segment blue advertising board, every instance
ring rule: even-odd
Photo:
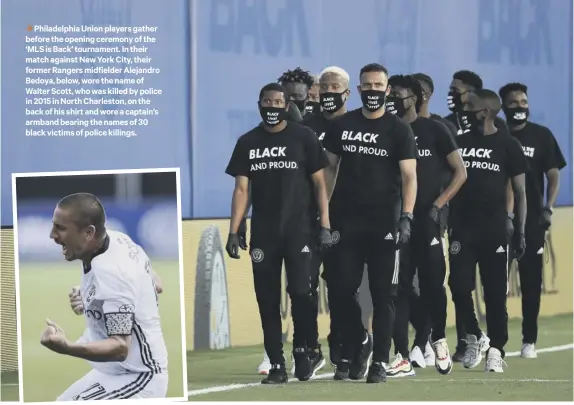
[[[177,204],[174,197],[170,199],[148,200],[135,206],[118,204],[113,201],[101,200],[106,210],[106,228],[126,233],[138,244],[143,247],[149,257],[177,260],[179,252],[178,247],[178,225]],[[61,247],[49,238],[52,225],[52,216],[56,201],[43,200],[45,201],[19,202],[17,210],[18,218],[18,245],[20,261],[35,261],[62,260]]]
[[[364,0],[357,2],[342,0],[203,0],[194,2],[192,23],[195,49],[193,100],[193,213],[195,217],[227,217],[229,213],[233,181],[224,171],[237,138],[260,121],[256,104],[259,90],[266,83],[275,81],[284,71],[299,66],[316,74],[329,65],[338,65],[350,73],[352,94],[348,107],[359,107],[360,101],[356,89],[359,69],[367,63],[380,62],[393,74],[423,71],[435,80],[435,94],[431,104],[432,112],[447,115],[446,97],[452,73],[466,68],[480,74],[486,87],[496,91],[507,82],[519,81],[528,84],[532,120],[550,128],[557,138],[570,166],[563,171],[558,204],[572,205],[572,0]]]

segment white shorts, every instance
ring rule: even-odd
[[[93,370],[74,383],[61,395],[57,399],[57,401],[75,401],[98,400],[130,399],[143,398],[165,398],[167,394],[168,384],[168,374],[139,373],[135,373],[115,375],[105,374],[97,370]]]

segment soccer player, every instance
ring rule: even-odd
[[[306,113],[308,116],[321,111],[320,106],[320,98],[319,93],[320,89],[319,80],[319,75],[312,75],[313,83],[309,91],[309,95],[308,100],[306,104]]]
[[[339,242],[333,245],[328,259],[338,264],[328,270],[328,286],[334,299],[331,305],[341,319],[343,343],[343,352],[334,376],[336,380],[350,379],[357,380],[362,379],[368,371],[367,383],[375,383],[386,381],[385,367],[389,360],[394,313],[393,297],[398,286],[399,256],[398,243],[408,243],[416,196],[416,168],[417,150],[414,136],[409,125],[394,115],[385,113],[385,99],[389,93],[387,68],[374,62],[361,68],[359,90],[363,106],[331,121],[323,142],[329,161],[329,179],[337,177],[330,203],[331,221]],[[370,291],[373,304],[373,339],[369,335],[363,325],[360,306],[355,295],[362,281],[365,261],[367,263]],[[400,208],[402,190],[402,214]]]
[[[525,178],[527,163],[520,144],[517,140],[495,127],[494,120],[501,108],[501,100],[494,91],[483,89],[469,94],[460,118],[465,133],[456,137],[467,171],[467,180],[453,200],[449,220],[450,244],[449,253],[450,270],[449,283],[454,301],[467,333],[467,346],[463,362],[464,367],[473,368],[479,365],[486,351],[485,371],[503,372],[504,347],[508,340],[508,318],[506,305],[508,284],[508,258],[510,241],[514,257],[521,258],[525,249],[525,231],[526,209]],[[475,288],[475,273],[477,263],[484,291],[488,337],[480,329],[474,310],[472,292]],[[507,185],[510,178],[517,207],[517,223],[514,235],[509,242],[507,232]]]
[[[309,93],[314,83],[314,81],[311,75],[308,71],[303,71],[299,66],[293,70],[287,70],[277,81],[285,88],[288,93],[288,100],[296,105],[303,118],[306,113],[306,106],[309,99]]]
[[[447,99],[449,109],[452,113],[443,118],[448,120],[456,126],[457,130],[457,134],[461,134],[465,131],[463,123],[461,122],[460,115],[464,105],[466,102],[469,94],[474,91],[481,90],[483,87],[483,82],[479,75],[474,72],[466,70],[462,70],[455,73],[451,82]],[[504,120],[499,117],[495,117],[495,126],[503,131],[508,132],[508,129]]]
[[[87,360],[94,369],[69,387],[57,400],[61,401],[78,400],[104,400],[134,398],[166,398],[168,384],[167,363],[167,351],[160,323],[158,304],[151,263],[144,250],[125,234],[105,229],[105,209],[96,196],[86,193],[77,193],[63,198],[55,208],[50,236],[56,243],[62,246],[62,253],[67,261],[82,260],[83,269],[80,289],[87,326],[82,337],[77,342],[70,341],[60,327],[50,320],[41,337],[41,344],[54,352]]]
[[[457,135],[457,127],[450,121],[444,118],[437,114],[431,113],[429,109],[430,100],[434,93],[434,83],[431,77],[426,74],[422,73],[418,73],[411,75],[422,85],[423,97],[422,101],[420,104],[418,114],[419,117],[430,118],[438,121],[446,125],[453,135]]]
[[[401,250],[401,262],[399,291],[395,301],[396,314],[394,336],[396,357],[386,370],[388,378],[415,375],[414,370],[409,360],[408,335],[409,309],[409,297],[413,287],[413,279],[418,269],[420,295],[423,302],[422,310],[430,315],[432,331],[431,343],[435,353],[435,366],[440,373],[447,374],[452,370],[452,363],[446,339],[447,300],[445,287],[446,267],[442,240],[441,211],[456,194],[466,179],[466,170],[452,135],[446,126],[436,120],[418,116],[417,111],[423,101],[423,91],[419,82],[412,76],[395,75],[388,80],[392,91],[386,101],[387,111],[395,114],[411,126],[417,143],[419,159],[417,163],[417,196],[413,214],[414,218],[410,241]],[[443,188],[442,180],[445,169],[453,172],[450,183],[447,187]],[[421,366],[426,366],[424,357],[419,360]],[[422,354],[426,345],[426,341],[418,352]]]
[[[271,362],[271,369],[262,384],[280,384],[288,381],[283,352],[280,308],[282,264],[284,260],[287,277],[287,290],[291,300],[294,329],[293,355],[295,362],[295,376],[302,381],[310,379],[314,372],[307,343],[316,337],[308,335],[317,321],[317,314],[313,312],[313,301],[311,287],[311,265],[313,246],[317,241],[316,224],[317,210],[320,214],[319,242],[326,247],[331,243],[327,197],[323,169],[327,164],[324,152],[314,132],[304,126],[286,121],[288,91],[279,84],[273,83],[265,86],[260,90],[259,107],[263,122],[239,138],[225,173],[235,177],[230,228],[226,249],[231,258],[239,258],[238,252],[241,247],[237,233],[240,223],[246,212],[250,186],[253,209],[250,251],[253,267],[255,290],[263,329],[265,350]]]
[[[559,189],[560,177],[560,170],[566,166],[565,159],[553,134],[547,127],[528,121],[529,115],[528,89],[526,85],[519,83],[508,83],[498,91],[503,103],[503,110],[512,135],[520,142],[529,165],[529,170],[526,175],[526,192],[528,209],[526,220],[526,251],[523,257],[518,262],[522,300],[522,310],[523,318],[522,327],[523,343],[520,355],[525,358],[537,358],[535,346],[538,335],[537,319],[539,314],[542,289],[543,264],[545,233],[551,226],[552,215]],[[547,183],[546,193],[544,187],[544,176]],[[543,202],[546,194],[546,203]]]

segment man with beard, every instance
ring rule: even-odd
[[[547,127],[529,121],[529,105],[526,85],[519,83],[508,83],[498,91],[503,103],[503,108],[511,135],[520,142],[529,165],[529,171],[526,175],[526,192],[528,209],[526,220],[526,251],[523,257],[518,262],[521,292],[523,321],[522,326],[523,341],[521,352],[521,357],[528,358],[537,358],[535,346],[538,335],[538,319],[542,289],[542,282],[545,232],[550,228],[553,210],[559,190],[560,176],[560,170],[566,166],[565,159],[553,134]],[[547,180],[546,203],[544,203],[544,176]]]
[[[449,258],[450,268],[449,283],[454,301],[467,333],[467,346],[463,362],[464,368],[475,368],[486,354],[485,372],[503,372],[504,347],[508,340],[508,317],[506,305],[508,286],[508,269],[509,249],[518,260],[523,256],[525,249],[526,196],[525,187],[525,175],[527,164],[520,142],[494,126],[494,120],[501,108],[501,100],[494,91],[483,89],[468,94],[465,105],[459,116],[464,133],[456,138],[467,170],[467,181],[452,201],[449,222]],[[488,336],[481,330],[475,313],[472,293],[476,287],[476,269],[477,263],[483,287]],[[507,210],[507,186],[511,180],[517,206],[517,220],[514,235],[509,238],[507,226],[509,214]]]
[[[395,75],[388,80],[392,91],[386,101],[387,111],[395,114],[411,125],[418,147],[417,178],[417,196],[413,215],[414,219],[409,243],[404,245],[401,254],[401,262],[399,291],[395,301],[396,313],[394,335],[396,359],[387,368],[387,377],[401,377],[415,374],[409,359],[408,336],[409,306],[409,296],[412,290],[414,274],[418,270],[420,294],[423,306],[419,309],[430,316],[432,332],[430,341],[435,354],[435,367],[442,374],[449,374],[452,368],[452,363],[446,339],[447,298],[444,284],[446,272],[441,221],[441,211],[456,194],[466,179],[466,169],[453,138],[446,126],[435,120],[418,116],[417,111],[423,101],[423,91],[419,82],[412,76]],[[443,187],[442,180],[445,169],[452,173],[451,180],[447,187]],[[424,357],[417,360],[426,366]]]
[[[329,255],[334,265],[328,269],[327,275],[333,309],[339,316],[343,341],[343,351],[334,376],[335,380],[361,380],[368,372],[367,383],[386,382],[386,366],[389,361],[394,313],[393,299],[399,282],[399,244],[408,242],[416,197],[416,168],[417,150],[413,133],[409,126],[396,116],[385,113],[385,99],[389,93],[387,68],[374,62],[361,68],[359,90],[363,107],[345,114],[331,121],[323,141],[330,164],[326,174],[326,184],[335,184],[330,203],[333,235],[337,241]],[[365,261],[367,265],[370,292],[373,304],[373,338],[368,334],[363,324],[361,308],[355,296],[362,281]],[[336,182],[330,183],[336,176]]]

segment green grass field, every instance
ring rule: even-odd
[[[81,336],[85,325],[83,317],[75,315],[69,307],[68,294],[72,287],[80,284],[81,266],[76,263],[63,263],[42,265],[23,263],[20,267],[21,312],[24,398],[26,402],[33,401],[53,401],[73,383],[90,370],[89,364],[83,360],[54,353],[40,345],[40,336],[44,328],[46,318],[50,318],[64,329],[69,339],[75,340]],[[184,388],[182,360],[182,344],[179,275],[178,262],[170,262],[152,261],[154,269],[163,281],[165,291],[160,297],[160,308],[163,330],[169,355],[169,397],[182,397]],[[14,400],[3,395],[1,400]],[[7,385],[11,392],[15,386]],[[15,394],[17,399],[17,388]]]
[[[291,378],[292,383],[282,386],[263,386],[258,382],[262,379],[254,372],[262,359],[263,348],[258,346],[206,352],[193,352],[188,355],[189,401],[486,401],[573,401],[573,352],[571,347],[557,351],[540,353],[538,359],[528,360],[514,356],[505,358],[508,365],[503,374],[487,373],[483,371],[483,363],[475,369],[467,370],[455,363],[452,373],[446,377],[441,375],[433,368],[417,369],[417,376],[389,380],[388,384],[368,385],[363,382],[336,382],[329,378],[322,378],[303,383]],[[573,315],[540,319],[539,349],[571,344],[573,340]],[[510,325],[510,341],[507,347],[507,352],[519,351],[521,345],[520,320],[511,320]],[[334,370],[328,365],[319,373],[328,375]],[[449,342],[455,342],[455,332],[448,330]],[[285,352],[290,357],[290,347],[286,347]]]

